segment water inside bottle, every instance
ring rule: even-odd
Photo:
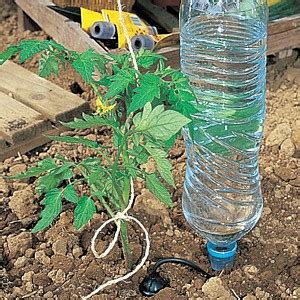
[[[188,157],[186,177],[183,198],[183,210],[188,222],[200,234],[213,242],[220,244],[230,243],[237,240],[254,226],[259,219],[262,209],[262,201],[258,163],[258,155],[262,134],[265,114],[266,38],[266,23],[254,18],[232,14],[206,15],[201,14],[187,20],[181,29],[181,63],[182,71],[189,77],[196,96],[195,105],[199,111],[193,118],[194,122],[194,129],[191,133],[188,129],[184,130]]]

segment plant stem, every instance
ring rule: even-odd
[[[121,221],[121,228],[120,233],[122,245],[122,249],[126,265],[129,270],[132,267],[133,263],[133,262],[132,258],[133,254],[130,248],[128,236],[128,225],[126,221]]]

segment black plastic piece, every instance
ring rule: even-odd
[[[154,295],[160,291],[161,290],[169,286],[169,281],[160,276],[160,274],[156,272],[152,272],[146,276],[140,284],[139,289],[141,293],[145,296],[149,297]]]
[[[154,266],[153,266],[148,274],[143,280],[140,284],[139,289],[142,294],[142,295],[147,296],[149,297],[154,295],[160,291],[161,290],[169,286],[170,286],[170,282],[166,279],[161,276],[157,271],[158,268],[162,265],[166,263],[173,263],[191,267],[193,269],[199,273],[200,275],[206,279],[208,279],[212,276],[206,272],[199,266],[193,262],[185,259],[177,258],[163,258],[158,260]]]

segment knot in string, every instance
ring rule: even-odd
[[[146,229],[140,221],[134,217],[127,215],[128,211],[132,207],[134,199],[134,192],[133,179],[130,180],[131,186],[131,193],[130,200],[127,207],[124,211],[118,213],[112,218],[103,223],[97,230],[94,235],[91,241],[91,249],[95,257],[100,259],[106,257],[111,251],[117,242],[118,240],[121,228],[121,221],[135,222],[142,230],[145,234],[146,248],[143,257],[138,265],[134,269],[123,276],[113,279],[101,285],[95,290],[91,293],[82,299],[88,299],[102,290],[107,287],[129,278],[139,271],[145,263],[149,255],[150,247],[150,243],[149,234]],[[107,248],[103,253],[99,254],[95,248],[96,240],[98,236],[105,227],[112,222],[116,223],[117,228],[113,239]]]

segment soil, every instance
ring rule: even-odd
[[[161,274],[170,280],[170,286],[156,295],[153,299],[295,299],[300,298],[300,269],[298,253],[299,239],[297,231],[299,226],[300,185],[300,67],[299,52],[294,51],[292,57],[281,60],[275,57],[270,58],[267,103],[268,111],[265,129],[265,136],[261,151],[260,161],[265,210],[260,221],[252,231],[239,241],[238,257],[233,270],[219,273],[210,271],[205,248],[205,241],[188,226],[183,217],[180,202],[184,177],[186,155],[183,142],[180,138],[170,153],[174,168],[177,190],[173,191],[174,209],[168,210],[163,206],[138,182],[135,187],[136,197],[135,205],[131,214],[139,219],[149,231],[151,239],[151,251],[147,263],[137,274],[127,281],[107,289],[101,294],[91,299],[143,299],[138,289],[139,283],[145,275],[147,270],[158,258],[173,256],[191,259],[213,274],[213,278],[206,282],[196,273],[185,267],[170,265],[161,268]],[[94,258],[90,248],[90,240],[97,227],[108,218],[100,207],[92,222],[78,233],[73,228],[72,206],[65,205],[63,212],[52,228],[34,235],[29,232],[38,218],[40,198],[34,193],[34,181],[7,181],[0,178],[0,299],[77,299],[88,294],[99,285],[113,277],[126,273],[119,244],[108,257],[100,260]],[[9,158],[0,164],[0,173],[4,175],[16,174],[26,169],[46,157],[53,156],[58,152],[74,159],[90,156],[91,152],[82,148],[54,142],[24,155]],[[30,38],[48,38],[44,32],[18,32],[15,14],[10,9],[0,22],[1,45],[0,52],[6,45]],[[81,96],[87,100],[94,99],[93,95],[81,81],[75,77],[71,70],[67,70],[60,79],[50,79],[67,90],[72,90],[71,86],[76,82],[82,90]],[[142,253],[143,239],[142,233],[136,227],[130,227],[130,236],[134,257],[138,260]],[[110,144],[110,132],[104,129],[100,132],[88,130],[79,134]],[[98,240],[97,248],[100,252],[109,244],[114,228],[110,227]],[[36,70],[36,60],[23,65],[30,70]]]

